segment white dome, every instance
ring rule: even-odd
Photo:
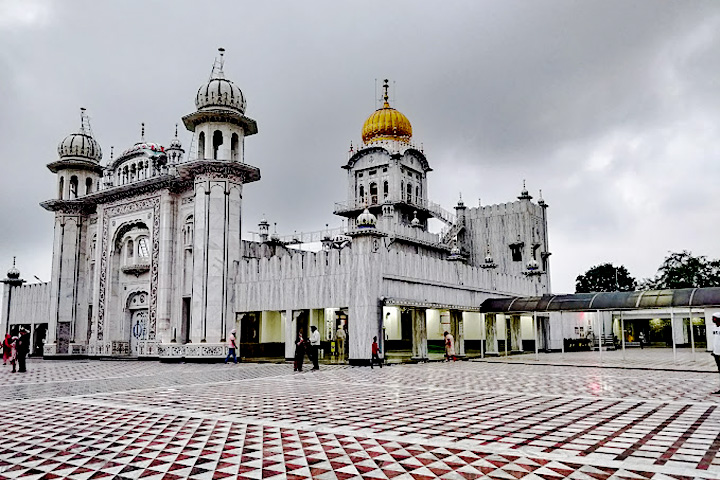
[[[68,157],[79,157],[98,162],[102,159],[102,152],[100,147],[96,140],[90,135],[86,133],[73,133],[64,138],[58,146],[58,153],[61,159]]]
[[[233,82],[222,77],[216,74],[216,76],[200,87],[197,93],[195,102],[198,110],[215,107],[228,108],[239,111],[243,115],[246,108],[246,101],[240,89]]]
[[[357,228],[361,229],[370,228],[375,228],[377,223],[377,217],[370,212],[367,207],[366,207],[362,213],[358,216],[356,222]]]

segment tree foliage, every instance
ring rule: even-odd
[[[637,285],[636,279],[630,275],[626,267],[622,266],[616,267],[611,263],[605,263],[591,268],[576,278],[576,293],[600,292],[623,291],[634,291]]]
[[[643,280],[640,285],[642,289],[671,289],[720,286],[720,260],[709,260],[704,256],[694,256],[688,251],[669,253],[663,262],[654,278]]]

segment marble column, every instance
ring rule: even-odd
[[[295,343],[294,345],[296,334],[295,321],[291,310],[285,310],[280,312],[281,317],[281,321],[284,327],[285,335],[285,360],[293,360],[295,353]]]
[[[47,340],[48,344],[56,343],[56,354],[69,354],[69,345],[73,340],[74,333],[79,315],[79,293],[85,291],[82,258],[82,248],[83,232],[85,228],[82,215],[76,214],[68,214],[57,212],[55,220],[55,230],[53,260],[51,276],[50,317]],[[87,318],[87,305],[84,305],[83,311]]]
[[[520,316],[516,315],[512,315],[510,319],[510,332],[511,336],[510,341],[510,349],[514,352],[523,351],[522,339],[521,330],[521,321]]]
[[[457,356],[465,356],[464,326],[462,311],[458,310],[449,310],[450,318],[450,333],[452,334],[455,341],[455,352]]]
[[[240,225],[241,183],[210,174],[197,177],[195,181],[194,224],[195,228],[194,243],[194,262],[191,338],[193,343],[209,343],[220,345],[226,340],[234,315],[232,302],[234,286],[234,269],[241,259],[240,244]]]
[[[163,192],[161,196],[159,214],[159,234],[158,245],[159,249],[158,256],[157,312],[157,319],[155,341],[160,342],[168,342],[174,337],[171,328],[171,314],[175,292],[173,288],[173,276],[175,237],[176,226],[175,221],[175,202],[168,192]],[[181,318],[181,312],[177,312],[177,318]],[[180,305],[182,303],[174,302]]]
[[[486,354],[494,355],[498,355],[498,341],[496,333],[497,315],[495,314],[485,314],[485,336],[486,340],[485,349]]]
[[[358,234],[353,237],[352,251],[353,249],[354,285],[352,298],[348,308],[348,337],[346,345],[349,363],[357,365],[366,365],[370,363],[371,355],[372,337],[381,335],[382,315],[382,306],[380,302],[380,298],[383,264],[381,245],[382,235],[373,230]]]
[[[427,326],[426,313],[425,309],[412,309],[412,359],[416,361],[424,361],[428,359],[427,336]]]

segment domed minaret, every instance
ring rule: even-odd
[[[224,49],[219,48],[219,58],[215,60],[210,79],[198,89],[195,100],[197,111],[182,118],[186,128],[194,134],[188,160],[177,167],[182,177],[193,178],[194,189],[193,208],[194,227],[193,244],[193,268],[190,339],[191,344],[204,343],[223,352],[223,343],[234,324],[235,317],[233,304],[234,284],[233,266],[241,261],[241,210],[243,185],[260,179],[260,169],[244,163],[244,138],[258,132],[256,122],[245,115],[246,101],[239,87],[224,77]]]
[[[85,108],[81,108],[81,123],[79,131],[71,134],[64,138],[58,146],[59,159],[47,165],[48,169],[58,176],[57,200],[71,200],[95,192],[98,188],[99,175],[104,171],[100,164],[102,157],[102,151],[97,141],[93,138]]]
[[[244,137],[258,133],[256,121],[245,116],[246,100],[241,91],[233,82],[225,78],[224,70],[224,48],[219,48],[219,58],[214,63],[211,74],[210,79],[198,89],[195,101],[197,111],[182,118],[187,129],[193,133],[193,148],[190,154],[192,159],[201,159],[243,162],[244,154]]]

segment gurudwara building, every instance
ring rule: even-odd
[[[383,105],[369,116],[362,127],[362,143],[337,165],[346,171],[347,197],[334,205],[334,214],[347,219],[344,232],[320,232],[315,239],[322,248],[303,249],[298,239],[270,233],[269,222],[262,220],[254,240],[241,240],[243,189],[261,178],[260,172],[244,154],[245,139],[259,132],[256,121],[246,115],[246,100],[240,88],[225,76],[222,49],[209,78],[195,94],[196,110],[181,119],[193,137],[187,152],[175,135],[166,148],[144,138],[106,162],[83,111],[79,130],[59,142],[58,157],[47,165],[58,181],[55,193],[41,206],[54,214],[53,274],[49,283],[25,285],[14,266],[5,280],[2,319],[7,331],[23,326],[33,332],[34,351],[48,358],[87,357],[130,357],[169,360],[224,359],[228,334],[237,328],[242,358],[292,358],[296,333],[316,325],[323,340],[323,353],[357,365],[368,362],[373,336],[380,338],[385,354],[424,360],[442,341],[443,331],[454,334],[459,355],[498,349],[497,328],[479,313],[485,299],[550,293],[547,206],[542,199],[535,203],[524,187],[518,199],[504,204],[470,207],[459,201],[452,214],[431,201],[427,180],[432,168],[423,150],[414,144],[410,120],[390,105],[386,85]],[[507,332],[510,347],[522,350],[523,330],[519,316],[510,321]],[[445,226],[439,234],[428,231],[431,218]],[[261,183],[248,186],[247,196],[263,187]]]

